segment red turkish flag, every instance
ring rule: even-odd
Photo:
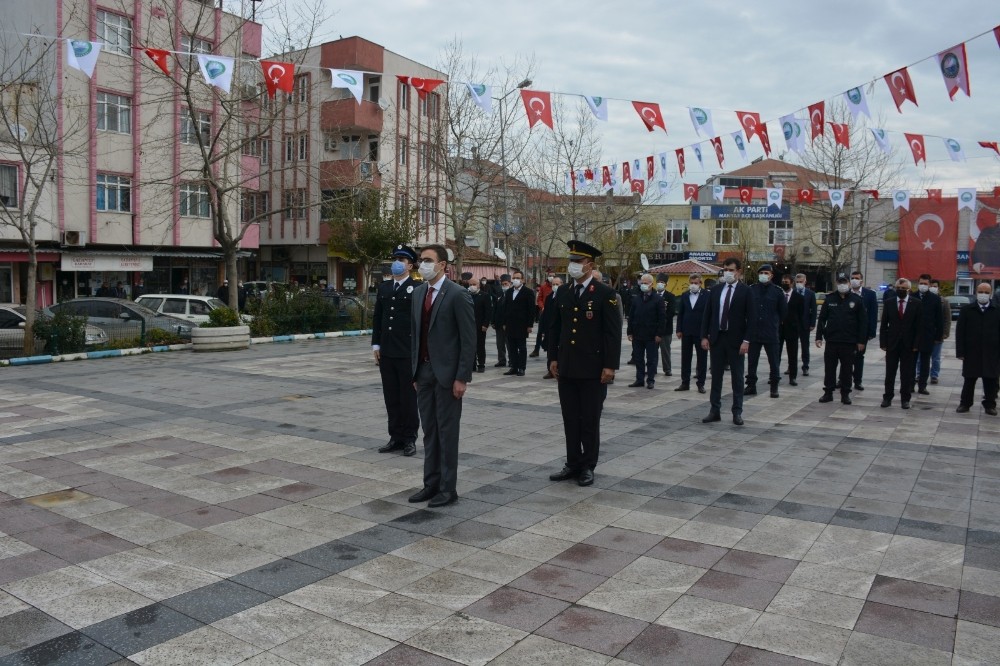
[[[884,76],[884,79],[888,87],[898,111],[901,113],[901,107],[904,102],[908,100],[917,106],[917,101],[911,80],[906,67],[905,67]]]
[[[930,201],[934,201],[940,203],[942,200],[942,189],[927,189],[928,199]]]
[[[1000,187],[994,187],[993,194],[994,197],[1000,197]]]
[[[910,147],[916,166],[922,160],[926,164],[926,153],[923,135],[904,133],[904,135]]]
[[[685,160],[684,149],[683,147],[675,150],[678,166],[680,176],[684,177],[686,165]]]
[[[819,136],[823,136],[825,125],[825,101],[820,101],[808,107],[811,125],[811,140],[813,141]]]
[[[957,267],[958,208],[953,198],[947,202],[918,199],[910,199],[910,211],[900,210],[898,275],[914,275],[924,273],[935,275],[955,275]]]
[[[267,90],[268,96],[273,99],[277,90],[281,90],[287,93],[292,94],[294,87],[294,64],[272,61],[266,61],[262,60],[261,65],[264,76],[264,80]]]
[[[553,124],[551,105],[551,94],[547,92],[534,91],[523,89],[521,93],[522,100],[524,104],[529,123],[529,129],[533,127],[537,122],[541,122],[546,125],[551,129],[554,129]]]
[[[644,193],[645,182],[641,179],[637,179],[632,181],[631,186],[631,190],[633,194],[643,195]]]
[[[850,148],[850,140],[849,127],[847,123],[840,124],[831,122],[828,124],[830,124],[836,143],[848,149]]]
[[[611,187],[612,185],[610,170],[610,166],[602,166],[602,187]]]
[[[655,127],[659,127],[666,133],[667,131],[661,114],[659,105],[655,103],[633,101],[632,103],[636,111],[649,131],[653,132]]]
[[[722,144],[721,137],[718,136],[711,139],[710,141],[715,151],[716,155],[720,168],[724,168],[724,153]]]
[[[631,170],[629,162],[623,162],[623,182],[632,180]]]
[[[655,172],[655,162],[654,157],[651,155],[646,157],[647,176],[647,180],[651,182],[654,178]]]
[[[813,190],[804,188],[798,190],[798,204],[812,204],[814,199],[814,195]]]
[[[766,125],[762,123],[758,126],[757,131],[761,143],[766,155],[769,157],[771,150],[768,133]]]
[[[993,31],[998,44],[999,47],[1000,45],[1000,26],[997,26]]]
[[[738,119],[746,134],[748,142],[751,138],[752,139],[761,123],[759,113],[739,111],[736,112]]]
[[[589,181],[593,181],[594,179],[594,173],[592,169],[587,167],[584,171],[584,178]]]
[[[146,48],[144,51],[147,55],[160,69],[165,75],[169,76],[170,74],[168,61],[169,55],[168,51],[160,49]]]
[[[869,194],[874,200],[878,200],[879,198],[879,191],[874,189],[871,189],[867,190],[860,190],[860,192],[867,194]]]
[[[432,92],[436,87],[444,83],[444,80],[430,79],[397,75],[398,80],[403,83],[411,86],[417,91],[419,99],[424,99],[428,93]]]
[[[978,143],[981,147],[992,150],[997,153],[998,156],[1000,156],[1000,146],[998,146],[998,142],[979,141]]]
[[[683,185],[684,191],[684,200],[693,200],[697,196],[698,188],[698,184],[690,184],[686,183]]]
[[[753,197],[753,188],[749,186],[741,186],[739,189],[739,198],[742,204],[751,204]]]

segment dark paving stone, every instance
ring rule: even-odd
[[[204,502],[178,495],[158,499],[138,505],[135,507],[145,512],[162,517],[171,517],[175,515],[195,510],[207,506]]]
[[[377,525],[344,538],[340,540],[366,549],[377,551],[381,553],[387,553],[424,538],[423,534],[403,530],[383,525]]]
[[[582,571],[547,564],[543,564],[510,583],[510,587],[540,594],[569,602],[574,603],[605,581],[606,577]]]
[[[51,553],[57,547],[67,542],[101,534],[100,530],[74,520],[70,520],[62,523],[58,523],[22,533],[18,535],[18,539],[34,547]]]
[[[514,530],[473,520],[468,520],[448,528],[438,533],[438,537],[458,542],[480,548],[486,548],[518,532]]]
[[[713,506],[741,511],[764,514],[769,513],[779,501],[774,499],[767,499],[734,493],[725,493],[711,505]]]
[[[353,567],[382,555],[383,553],[339,541],[333,541],[293,555],[288,558],[297,561],[333,574]]]
[[[832,508],[809,505],[786,501],[779,501],[769,513],[771,515],[821,523],[829,523],[835,515],[837,510]]]
[[[658,625],[650,625],[618,655],[619,659],[642,666],[720,666],[724,664],[736,646],[731,643]]]
[[[967,532],[967,545],[993,549],[1000,550],[1000,533],[987,530],[977,529],[969,529]]]
[[[606,527],[586,539],[583,543],[595,546],[641,555],[661,541],[661,536],[636,531],[613,527]]]
[[[685,519],[691,519],[706,509],[706,504],[681,501],[661,497],[652,499],[640,507],[641,511],[658,515],[663,515]]]
[[[365,666],[450,666],[458,663],[417,649],[404,644],[400,644],[371,661],[366,662]]]
[[[394,527],[427,535],[433,535],[463,522],[463,518],[458,517],[439,512],[435,510],[420,509],[391,520],[386,524]]]
[[[132,655],[203,626],[203,623],[160,602],[109,619],[81,630],[86,635],[121,655]],[[210,614],[205,617],[211,621],[228,616],[231,612],[224,614]]]
[[[959,590],[955,589],[878,575],[871,586],[868,598],[869,601],[950,617],[957,617],[959,605]]]
[[[1000,550],[971,546],[967,545],[965,549],[965,558],[964,565],[969,566],[996,571],[1000,571]]]
[[[304,500],[331,492],[330,488],[302,482],[291,484],[267,491],[263,493],[267,495],[296,502],[300,502]]]
[[[959,619],[1000,628],[1000,598],[994,596],[963,590],[961,596],[958,614]]]
[[[162,605],[178,611],[189,617],[207,624],[269,601],[272,596],[229,580],[223,580],[163,601]]]
[[[528,632],[533,632],[570,606],[567,602],[527,591],[508,587],[502,587],[464,609],[461,612]]]
[[[815,662],[800,659],[739,644],[726,661],[724,666],[814,666]]]
[[[609,577],[615,575],[637,558],[638,554],[617,550],[609,549],[582,543],[569,548],[547,562],[551,564]]]
[[[219,507],[239,512],[248,515],[254,515],[275,509],[293,503],[288,500],[263,494],[257,494],[218,504]]]
[[[707,505],[711,505],[719,499],[725,493],[681,486],[673,486],[659,495],[660,498],[670,499],[697,504]]]
[[[491,503],[468,498],[463,495],[460,500],[447,506],[433,509],[437,513],[457,517],[468,520],[497,509],[497,505]]]
[[[41,551],[34,551],[24,554],[0,560],[0,584],[4,584],[25,578],[37,575],[68,566],[68,562],[48,553]]]
[[[957,623],[956,619],[868,601],[865,605],[853,630],[948,652],[953,650],[956,627]]]
[[[619,653],[648,627],[648,623],[595,609],[573,606],[559,614],[535,632],[539,635],[603,654],[613,656]]]
[[[715,570],[727,573],[779,583],[784,583],[798,565],[800,561],[742,551],[732,550],[711,568]]]
[[[196,528],[200,529],[223,523],[241,519],[248,515],[239,512],[217,506],[209,505],[183,513],[172,515],[171,520]]]
[[[479,487],[468,492],[463,495],[462,499],[469,498],[500,505],[504,505],[523,497],[529,493],[525,491],[493,484]]]
[[[962,545],[966,544],[966,528],[904,518],[901,518],[897,527],[896,534]]]
[[[61,544],[56,548],[51,548],[52,552],[68,562],[76,564],[135,548],[135,544],[106,533],[100,534]]]
[[[44,664],[48,666],[107,666],[121,660],[121,655],[107,648],[88,636],[76,631],[52,639],[0,659],[0,666],[29,665]]]
[[[0,655],[7,655],[72,632],[72,629],[54,618],[35,608],[29,608],[4,617],[0,619]]]
[[[667,537],[663,539],[655,546],[645,553],[646,557],[651,557],[708,569],[712,567],[728,553],[729,549],[695,542]]]
[[[899,518],[884,516],[862,512],[839,509],[828,524],[893,534],[898,526]]]
[[[666,484],[634,479],[625,479],[609,487],[616,491],[655,497],[666,491],[669,486]]]
[[[289,559],[285,558],[255,569],[240,574],[231,578],[233,582],[249,587],[269,595],[277,597],[318,581],[329,576],[329,572]]]
[[[503,479],[496,481],[494,485],[522,491],[526,493],[532,493],[549,486],[553,484],[547,477],[533,477],[516,474]],[[554,473],[560,469],[554,465],[549,473]]]
[[[719,571],[711,570],[706,573],[688,590],[687,594],[739,606],[761,610],[765,609],[783,585],[774,582],[726,573]]]
[[[727,526],[748,530],[752,529],[764,518],[763,514],[725,508],[717,506],[711,506],[706,508],[693,518],[694,521]]]

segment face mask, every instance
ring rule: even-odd
[[[762,273],[758,275],[758,279],[761,284],[766,284],[770,282],[771,276],[765,273]]]
[[[804,292],[805,290],[805,284],[803,283],[797,283],[796,285],[796,289],[800,292]]]
[[[723,281],[728,284],[732,284],[735,280],[735,271],[724,271],[723,276]]]
[[[850,287],[853,289],[857,289],[861,287],[863,282],[859,279],[853,279],[853,277],[850,281]]]
[[[689,284],[689,289],[690,293],[695,294],[699,293],[701,288],[701,286],[697,284]]]
[[[551,284],[554,278],[554,276],[548,276],[547,279],[547,281]]]
[[[502,292],[506,292],[509,290],[510,286],[508,285],[506,286],[501,286]]]
[[[469,290],[473,295],[478,294],[479,292],[479,287],[476,285],[470,285]]]
[[[569,262],[567,271],[570,277],[574,279],[580,279],[584,274],[584,269],[582,264],[578,262]]]
[[[428,281],[435,277],[436,273],[436,263],[428,262],[426,263],[421,263],[418,268],[419,273],[423,279]]]
[[[519,279],[512,279],[511,284],[512,282],[512,286],[516,289],[520,288],[523,282]]]
[[[559,285],[553,285],[552,288],[552,293],[554,294],[558,289]]]
[[[930,287],[929,292],[936,295],[939,294],[939,288],[937,287]]]
[[[650,291],[650,285],[645,283],[642,283],[638,286],[640,286],[640,290],[644,293],[645,293]]]
[[[656,286],[656,291],[661,292],[665,291],[665,284],[663,283],[657,283]]]
[[[981,305],[986,305],[990,302],[991,295],[987,293],[976,293],[977,302]]]
[[[922,284],[918,284],[918,292],[921,293],[927,293],[929,289],[929,285]]]
[[[842,294],[844,294],[848,292],[850,288],[850,284],[842,283],[837,285],[837,291]]]
[[[783,290],[786,292],[790,292],[792,288],[792,285],[787,283],[783,285]]]
[[[905,288],[897,288],[896,291],[897,297],[901,299],[905,299],[909,293],[909,290]]]
[[[391,271],[392,275],[397,276],[401,276],[407,272],[406,264],[401,261],[397,260],[392,263],[391,267]]]

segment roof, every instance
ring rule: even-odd
[[[793,163],[771,158],[767,158],[719,175],[723,177],[758,177],[770,182],[772,174],[779,178],[769,184],[773,187],[775,183],[790,189],[812,188],[819,183],[825,184],[835,180],[840,180],[845,186],[849,186],[852,181],[821,172]]]
[[[674,275],[707,274],[716,275],[721,271],[721,267],[696,260],[689,259],[651,267],[647,272],[654,275],[660,273]]]
[[[475,248],[466,245],[464,249],[463,264],[487,264],[501,266],[506,265],[497,258],[489,254],[483,252]],[[457,243],[453,240],[446,240],[445,247],[454,251],[457,249]]]

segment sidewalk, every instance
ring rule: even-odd
[[[708,395],[676,392],[680,363],[674,345],[674,377],[658,377],[655,390],[627,388],[635,369],[624,364],[606,402],[597,483],[591,488],[547,481],[565,457],[557,392],[540,359],[529,359],[526,378],[506,377],[499,368],[475,375],[463,411],[458,503],[435,511],[405,501],[421,483],[422,449],[413,459],[374,451],[387,440],[381,389],[367,338],[343,338],[197,355],[185,352],[0,369],[0,664],[13,664],[463,664],[959,664],[1000,663],[1000,423],[975,405],[969,414],[955,414],[961,380],[950,342],[941,382],[908,410],[879,408],[883,363],[877,350],[867,354],[865,392],[852,394],[854,405],[821,404],[821,352],[813,351],[813,372],[773,401],[765,393],[747,400],[742,429],[724,421],[704,426]]]

